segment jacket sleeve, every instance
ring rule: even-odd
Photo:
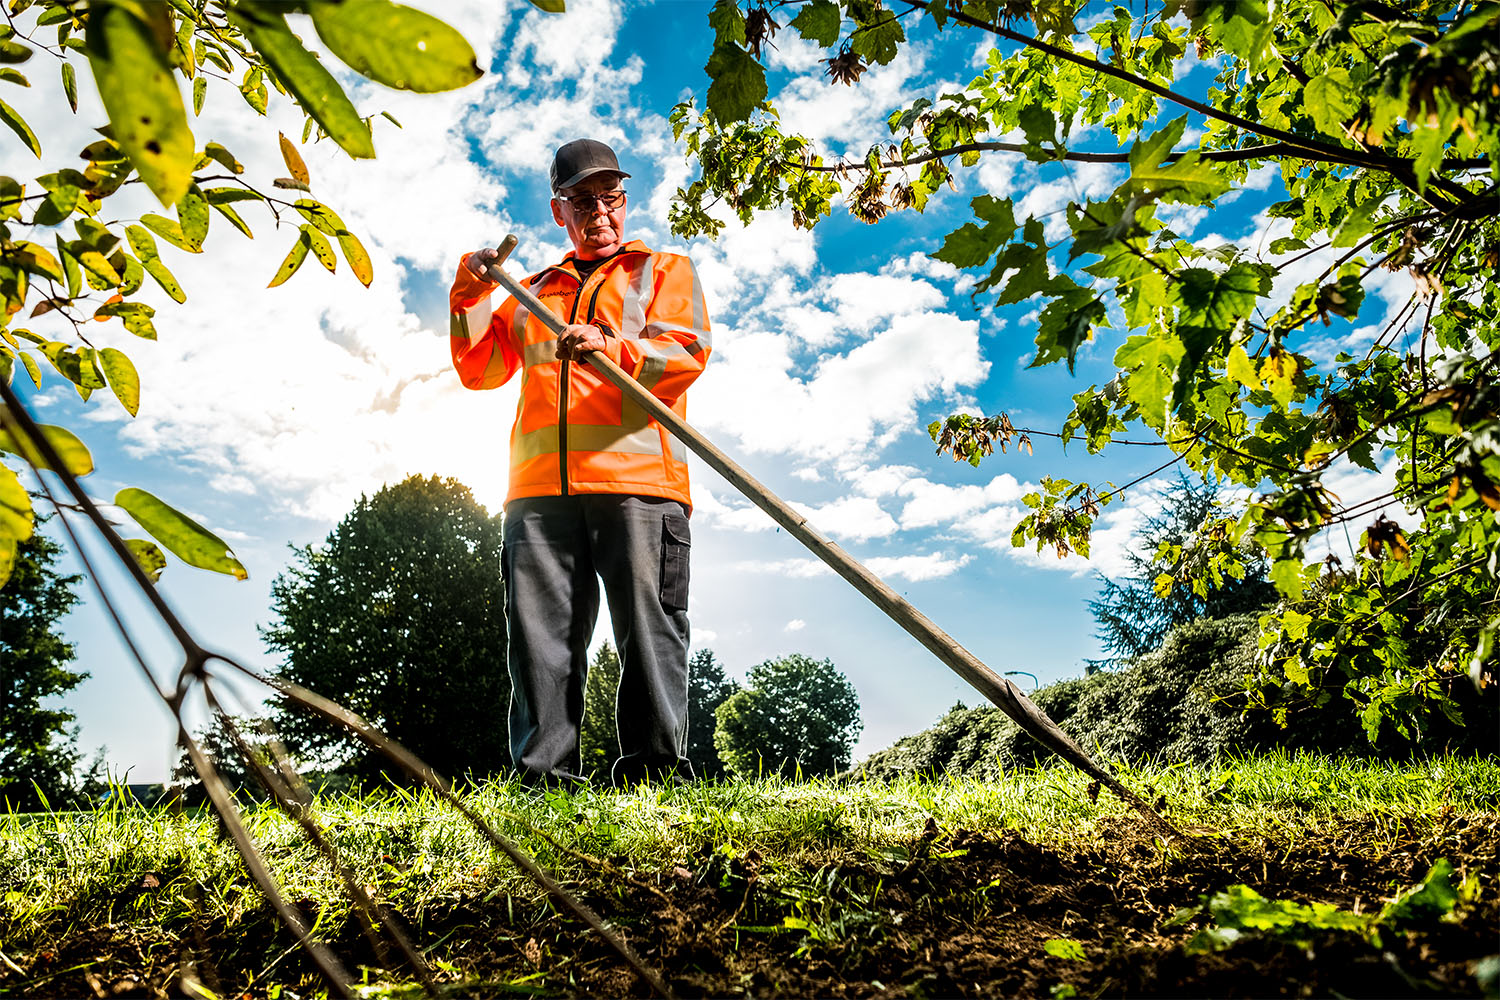
[[[507,382],[521,366],[521,359],[510,335],[510,319],[515,313],[516,301],[508,296],[499,310],[491,311],[491,296],[498,286],[478,277],[461,261],[450,292],[450,342],[453,364],[463,385],[472,389],[494,388]]]
[[[641,384],[668,405],[673,404],[704,369],[711,351],[710,327],[700,281],[690,260],[677,254],[657,254],[652,261],[653,289],[645,314],[646,324],[638,339],[621,339],[619,364]]]

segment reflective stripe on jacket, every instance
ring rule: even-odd
[[[521,371],[521,391],[511,439],[508,500],[582,492],[661,496],[691,505],[685,447],[588,364],[558,361],[555,335],[512,296],[492,312],[489,298],[497,286],[478,277],[462,262],[450,293],[450,342],[453,364],[466,388],[497,388]],[[571,256],[522,282],[561,319],[573,323],[595,323],[606,329],[607,355],[685,420],[685,389],[702,372],[711,349],[709,327],[701,286],[691,262],[682,255],[653,252],[632,240],[581,284]]]

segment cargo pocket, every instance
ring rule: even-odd
[[[664,608],[670,612],[686,611],[688,601],[690,541],[689,523],[687,517],[677,514],[668,514],[663,518],[662,550],[660,574],[660,599]]]

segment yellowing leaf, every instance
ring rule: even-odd
[[[483,75],[471,46],[458,31],[435,17],[389,0],[311,0],[308,10],[320,38],[335,55],[364,76],[394,88],[426,93],[456,89],[468,85]]]
[[[356,277],[366,288],[373,282],[373,270],[370,258],[362,244],[354,234],[345,231],[338,234],[337,238],[344,255]]]
[[[139,407],[140,389],[138,373],[131,359],[122,352],[113,348],[105,348],[98,354],[98,359],[112,391],[132,417],[136,416]]]
[[[301,265],[305,259],[311,246],[310,241],[305,234],[307,227],[302,227],[298,239],[284,259],[268,287],[275,287],[283,283],[291,277]]]
[[[187,122],[186,111],[164,46],[152,30],[122,4],[92,4],[86,30],[87,52],[100,95],[108,114],[114,138],[128,156],[144,182],[164,205],[175,204],[188,190],[196,157],[195,143]]]
[[[71,432],[59,426],[41,425],[40,429],[43,436],[57,454],[65,470],[76,476],[83,476],[93,472],[94,466],[91,455],[85,445]],[[0,450],[20,456],[36,467],[47,469],[52,469],[29,439],[23,444],[14,438],[7,428],[0,427]]]
[[[310,184],[310,176],[303,160],[293,143],[282,133],[278,133],[280,148],[283,158],[292,177],[304,184]]]
[[[114,502],[169,551],[190,565],[247,579],[248,573],[227,545],[215,535],[194,520],[146,491],[136,488],[126,488],[117,493]]]
[[[1257,375],[1253,364],[1243,346],[1236,344],[1230,348],[1227,358],[1227,373],[1229,377],[1242,385],[1252,389],[1259,389],[1263,387],[1260,379]]]
[[[158,582],[166,564],[165,556],[157,545],[146,539],[125,539],[125,544],[138,565],[152,583]]]
[[[31,537],[34,529],[34,517],[29,495],[14,471],[0,463],[0,538],[12,542],[23,541]]]
[[[337,258],[330,244],[325,236],[312,227],[304,225],[301,229],[309,243],[311,251],[318,261],[331,273],[336,272]]]
[[[1289,405],[1294,395],[1293,381],[1298,370],[1298,364],[1295,357],[1287,352],[1278,348],[1273,348],[1266,360],[1261,365],[1260,376],[1278,404],[1284,407]]]

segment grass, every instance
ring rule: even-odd
[[[667,880],[676,865],[702,871],[759,855],[762,885],[780,886],[792,915],[818,911],[821,878],[841,866],[901,862],[931,820],[941,829],[995,834],[1012,831],[1036,844],[1083,847],[1111,833],[1129,813],[1107,793],[1091,801],[1086,776],[1061,765],[1009,773],[1004,780],[784,781],[780,779],[541,795],[510,782],[486,782],[465,792],[473,807],[566,882],[607,891],[610,880],[592,859],[602,859],[653,883]],[[103,926],[186,928],[199,920],[229,927],[270,922],[267,908],[211,814],[113,805],[94,812],[0,815],[0,949],[15,954]],[[1500,813],[1500,760],[1445,757],[1426,762],[1388,763],[1279,753],[1233,761],[1215,768],[1180,765],[1114,766],[1127,785],[1165,803],[1165,813],[1181,828],[1235,838],[1260,835],[1290,841],[1355,817],[1367,817],[1366,851],[1400,839],[1410,824],[1425,817]],[[428,794],[390,788],[359,795],[320,797],[315,810],[354,873],[420,928],[428,915],[504,899],[533,912],[541,895],[462,818]],[[295,825],[271,808],[245,803],[248,825],[286,892],[327,927],[342,926],[348,910],[336,876],[303,841]],[[284,936],[267,933],[268,947],[284,948]],[[14,986],[0,977],[0,994]]]

